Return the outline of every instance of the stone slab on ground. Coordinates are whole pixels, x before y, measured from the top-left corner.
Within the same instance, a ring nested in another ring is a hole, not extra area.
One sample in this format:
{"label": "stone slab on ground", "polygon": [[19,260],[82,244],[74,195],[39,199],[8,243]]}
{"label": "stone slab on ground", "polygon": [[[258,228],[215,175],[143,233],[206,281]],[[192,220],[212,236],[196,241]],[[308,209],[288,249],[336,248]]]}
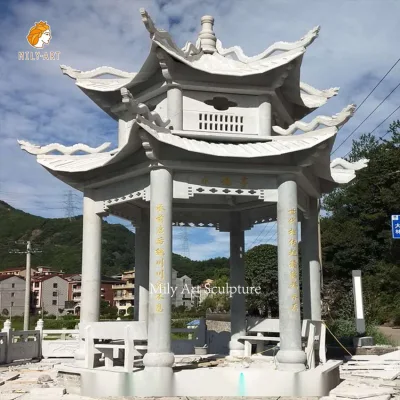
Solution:
{"label": "stone slab on ground", "polygon": [[387,387],[383,387],[358,384],[351,384],[345,381],[338,386],[330,392],[330,396],[334,396],[338,398],[361,399],[365,399],[370,397],[383,396],[391,396],[394,392],[393,388]]}
{"label": "stone slab on ground", "polygon": [[20,373],[8,372],[10,373],[4,373],[0,374],[0,380],[4,381],[5,382],[14,380],[20,377]]}
{"label": "stone slab on ground", "polygon": [[379,379],[388,380],[393,380],[400,376],[400,370],[384,370],[380,371],[366,371],[356,372],[356,371],[352,373],[353,376],[364,377]]}
{"label": "stone slab on ground", "polygon": [[357,355],[349,356],[347,355],[344,357],[346,361],[368,361],[380,359],[380,356],[378,355]]}
{"label": "stone slab on ground", "polygon": [[52,396],[56,397],[57,396],[61,396],[65,394],[66,394],[66,389],[62,387],[55,387],[51,388],[32,388],[34,389],[30,390],[30,394],[35,395]]}
{"label": "stone slab on ground", "polygon": [[400,362],[400,350],[399,350],[379,356],[379,358],[386,361],[387,360],[399,360]]}
{"label": "stone slab on ground", "polygon": [[13,400],[20,399],[23,395],[24,394],[16,393],[1,393],[0,395],[1,400]]}
{"label": "stone slab on ground", "polygon": [[[383,395],[381,396],[376,396],[363,398],[363,400],[389,400],[391,397],[391,395]],[[353,400],[353,398],[345,397],[340,397],[330,396],[322,399],[333,400]]]}
{"label": "stone slab on ground", "polygon": [[386,370],[384,371],[391,370],[398,370],[400,369],[400,365],[380,364],[382,365],[376,364],[370,364],[368,365],[356,365],[342,366],[341,370],[344,371],[368,370]]}

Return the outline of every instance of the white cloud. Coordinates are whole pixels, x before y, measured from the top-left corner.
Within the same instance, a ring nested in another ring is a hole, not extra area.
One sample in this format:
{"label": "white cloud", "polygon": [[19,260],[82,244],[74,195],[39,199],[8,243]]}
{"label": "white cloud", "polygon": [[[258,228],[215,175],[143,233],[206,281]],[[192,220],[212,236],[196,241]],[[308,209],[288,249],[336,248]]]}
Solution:
{"label": "white cloud", "polygon": [[[309,48],[303,62],[302,80],[321,89],[337,86],[341,87],[340,94],[317,112],[323,114],[334,114],[351,102],[360,103],[397,58],[398,40],[396,33],[400,4],[397,0],[366,0],[362,1],[338,0],[334,2],[298,1],[200,1],[195,0],[147,1],[78,0],[60,1],[52,0],[46,3],[29,1],[11,2],[1,10],[0,30],[7,33],[0,45],[0,125],[0,198],[26,211],[45,216],[61,216],[65,215],[63,194],[69,187],[55,179],[17,146],[15,139],[19,138],[42,144],[57,142],[68,144],[83,142],[93,145],[116,140],[116,125],[75,86],[73,81],[61,74],[58,64],[66,64],[85,71],[105,64],[129,71],[137,71],[146,57],[150,43],[147,32],[140,19],[139,6],[148,9],[157,26],[170,30],[179,45],[183,45],[188,40],[194,42],[200,29],[200,17],[205,14],[215,15],[215,31],[225,47],[240,45],[248,55],[255,55],[277,40],[292,41],[298,39],[314,26],[320,24],[322,28],[320,36]],[[52,29],[51,49],[61,51],[60,61],[17,61],[17,52],[30,50],[25,38],[29,29],[37,19],[47,20]],[[400,64],[391,73],[350,122],[339,132],[337,142],[341,142],[399,82]],[[207,234],[194,234],[193,239],[200,235],[208,243],[193,244],[193,258],[206,258],[210,256],[227,255],[227,234],[211,231]],[[398,106],[400,98],[399,88],[382,106],[352,137],[357,138],[360,133],[371,130]],[[246,240],[252,242],[263,228],[259,226],[246,235]],[[334,156],[345,155],[352,144],[350,139]],[[391,121],[389,119],[375,134],[383,132]]]}

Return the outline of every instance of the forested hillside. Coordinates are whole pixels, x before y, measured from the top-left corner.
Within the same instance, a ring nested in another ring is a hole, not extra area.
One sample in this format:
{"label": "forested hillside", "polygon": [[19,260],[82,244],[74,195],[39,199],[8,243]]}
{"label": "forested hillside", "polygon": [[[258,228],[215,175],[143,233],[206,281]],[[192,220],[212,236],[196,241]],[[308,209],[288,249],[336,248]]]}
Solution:
{"label": "forested hillside", "polygon": [[[26,257],[22,254],[10,254],[8,250],[16,248],[25,249],[20,245],[16,245],[14,241],[22,241],[31,240],[34,248],[40,248],[41,253],[37,253],[32,256],[32,266],[46,266],[69,273],[81,272],[82,215],[71,219],[65,218],[50,219],[32,215],[16,209],[4,202],[0,201],[0,270],[10,267],[24,265]],[[134,245],[135,239],[134,234],[122,225],[103,223],[103,250],[102,257],[103,275],[113,275],[125,270],[134,268],[134,258],[135,252]],[[204,280],[213,276],[228,273],[228,261],[225,257],[203,261],[193,261],[174,253],[173,258],[173,266],[180,275],[186,274],[191,277],[195,284],[200,283]]]}

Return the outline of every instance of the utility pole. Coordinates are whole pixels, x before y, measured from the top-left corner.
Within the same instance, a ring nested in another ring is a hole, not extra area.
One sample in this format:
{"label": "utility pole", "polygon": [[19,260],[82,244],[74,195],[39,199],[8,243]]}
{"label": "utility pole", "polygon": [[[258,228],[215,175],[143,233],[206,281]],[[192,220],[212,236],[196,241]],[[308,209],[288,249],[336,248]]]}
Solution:
{"label": "utility pole", "polygon": [[320,282],[321,292],[323,289],[323,277],[322,258],[322,252],[321,239],[321,235],[320,218],[321,220],[320,214],[321,202],[319,198],[318,201],[318,240],[319,252],[320,272]]}
{"label": "utility pole", "polygon": [[31,242],[27,240],[26,261],[26,271],[25,278],[26,282],[25,287],[25,293],[24,316],[24,324],[23,329],[25,330],[29,330],[29,323],[30,305],[31,283]]}
{"label": "utility pole", "polygon": [[31,254],[38,253],[42,252],[38,250],[33,250],[31,245],[31,241],[26,241],[26,251],[10,250],[9,253],[20,254],[26,254],[26,259],[25,290],[24,316],[24,323],[23,330],[29,330],[30,305],[31,293]]}

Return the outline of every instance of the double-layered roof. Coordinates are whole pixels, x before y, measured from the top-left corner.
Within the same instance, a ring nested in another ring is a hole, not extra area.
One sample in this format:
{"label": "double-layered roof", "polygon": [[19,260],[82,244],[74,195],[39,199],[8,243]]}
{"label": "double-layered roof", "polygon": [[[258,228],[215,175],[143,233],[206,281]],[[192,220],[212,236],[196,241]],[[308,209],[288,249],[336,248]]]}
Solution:
{"label": "double-layered roof", "polygon": [[[134,110],[125,141],[114,150],[105,151],[111,143],[105,143],[95,148],[82,144],[67,147],[60,144],[52,144],[45,146],[36,146],[24,141],[20,141],[21,148],[37,156],[37,161],[57,177],[80,189],[86,179],[93,179],[103,171],[119,170],[116,165],[133,168],[149,159],[188,161],[236,162],[262,165],[310,167],[313,175],[321,181],[330,191],[337,184],[350,182],[355,177],[355,171],[365,166],[365,161],[355,164],[340,159],[330,162],[330,154],[338,129],[354,114],[355,106],[351,105],[332,117],[318,116],[308,123],[298,121],[298,115],[305,115],[326,102],[329,98],[337,93],[337,89],[321,91],[299,81],[301,60],[306,49],[318,35],[319,28],[315,28],[298,41],[293,43],[277,42],[257,56],[247,58],[239,47],[224,49],[210,27],[211,17],[203,17],[209,26],[203,28],[195,45],[189,43],[182,49],[178,48],[168,33],[158,29],[145,11],[141,10],[143,20],[152,41],[151,51],[139,73],[128,73],[109,67],[101,67],[95,70],[85,72],[62,66],[62,72],[75,79],[77,85],[108,113],[116,119],[115,109],[132,100]],[[156,112],[134,99],[135,88],[152,79],[161,69],[157,49],[161,49],[177,62],[202,74],[223,76],[241,82],[255,77],[259,78],[278,71],[274,77],[279,96],[297,107],[293,116],[294,122],[286,128],[276,125],[271,128],[275,136],[263,137],[249,136],[244,143],[238,143],[233,140],[224,143],[222,137],[205,140],[188,137],[188,132],[169,130]],[[112,79],[102,79],[103,74],[115,75]],[[73,155],[77,152],[88,154]]]}

